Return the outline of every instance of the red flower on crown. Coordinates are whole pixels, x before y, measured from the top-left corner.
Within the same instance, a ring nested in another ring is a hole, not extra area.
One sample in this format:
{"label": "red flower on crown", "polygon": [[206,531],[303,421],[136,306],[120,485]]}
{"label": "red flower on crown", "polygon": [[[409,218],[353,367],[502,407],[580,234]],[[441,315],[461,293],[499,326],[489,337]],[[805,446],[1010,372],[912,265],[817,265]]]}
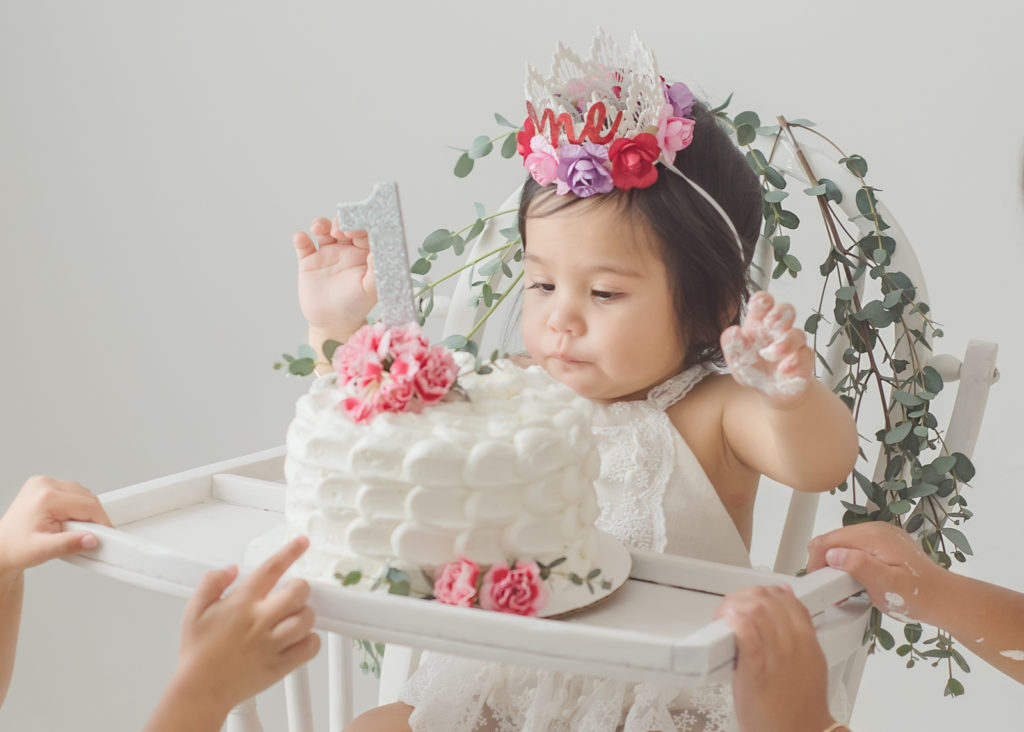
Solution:
{"label": "red flower on crown", "polygon": [[619,138],[612,143],[609,149],[609,158],[612,164],[612,179],[616,187],[621,189],[644,188],[651,186],[657,180],[657,172],[654,165],[661,153],[656,137],[649,133],[641,133],[632,138]]}
{"label": "red flower on crown", "polygon": [[517,134],[516,138],[517,142],[517,153],[525,159],[531,152],[531,141],[535,134],[535,129],[532,119],[527,117],[521,130]]}

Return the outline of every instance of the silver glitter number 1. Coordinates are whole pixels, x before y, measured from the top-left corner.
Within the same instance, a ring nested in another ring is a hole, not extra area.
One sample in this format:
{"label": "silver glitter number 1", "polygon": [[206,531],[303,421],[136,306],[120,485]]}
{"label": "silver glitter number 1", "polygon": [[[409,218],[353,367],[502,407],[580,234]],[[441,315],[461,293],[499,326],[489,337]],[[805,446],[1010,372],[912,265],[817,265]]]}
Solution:
{"label": "silver glitter number 1", "polygon": [[372,255],[382,319],[385,325],[394,326],[417,320],[397,186],[393,181],[377,182],[370,197],[364,201],[338,204],[339,227],[343,230],[366,229]]}

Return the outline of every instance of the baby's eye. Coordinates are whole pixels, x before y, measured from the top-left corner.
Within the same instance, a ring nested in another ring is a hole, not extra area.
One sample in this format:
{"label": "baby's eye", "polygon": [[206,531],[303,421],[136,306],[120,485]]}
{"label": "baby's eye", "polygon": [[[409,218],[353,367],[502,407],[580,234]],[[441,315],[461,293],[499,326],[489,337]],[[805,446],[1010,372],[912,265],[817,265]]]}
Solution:
{"label": "baby's eye", "polygon": [[553,284],[546,283],[540,282],[535,282],[530,285],[529,289],[535,289],[547,293],[553,292],[555,288]]}
{"label": "baby's eye", "polygon": [[592,295],[599,300],[604,301],[610,301],[615,299],[619,297],[621,293],[605,291],[592,290]]}

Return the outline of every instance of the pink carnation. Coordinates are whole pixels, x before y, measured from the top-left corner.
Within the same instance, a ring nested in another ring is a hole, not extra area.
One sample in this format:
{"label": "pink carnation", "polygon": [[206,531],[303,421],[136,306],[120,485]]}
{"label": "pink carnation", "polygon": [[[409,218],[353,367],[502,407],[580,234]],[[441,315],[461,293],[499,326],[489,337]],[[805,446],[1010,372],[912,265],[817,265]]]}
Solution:
{"label": "pink carnation", "polygon": [[[363,379],[366,374],[365,364],[371,355],[376,356],[381,343],[388,331],[382,322],[371,325],[365,325],[353,334],[345,344],[335,350],[332,361],[332,366],[339,375],[341,383],[346,383],[355,378]],[[380,364],[381,358],[376,358],[376,362]]]}
{"label": "pink carnation", "polygon": [[477,582],[479,575],[479,567],[473,562],[465,558],[461,558],[456,562],[445,564],[435,579],[433,592],[435,599],[441,603],[463,607],[472,607],[477,594]]}
{"label": "pink carnation", "polygon": [[427,404],[435,402],[444,397],[450,390],[456,379],[458,368],[451,353],[443,347],[435,347],[430,349],[415,375],[414,383],[420,398]]}
{"label": "pink carnation", "polygon": [[354,422],[361,423],[368,421],[381,412],[402,412],[411,409],[419,411],[413,407],[415,394],[411,381],[402,381],[384,377],[377,385],[371,384],[367,387],[363,396],[350,396],[344,399],[340,405]]}
{"label": "pink carnation", "polygon": [[673,112],[672,104],[666,104],[660,110],[658,120],[658,129],[656,135],[658,145],[666,162],[672,164],[677,152],[689,146],[692,140],[694,121],[687,118],[671,116]]}
{"label": "pink carnation", "polygon": [[556,150],[548,139],[542,135],[538,134],[533,137],[530,142],[531,153],[525,159],[525,165],[537,183],[543,186],[553,183],[556,179],[558,163]]}
{"label": "pink carnation", "polygon": [[442,346],[430,346],[418,324],[412,323],[388,329],[380,323],[362,327],[346,344],[335,351],[333,362],[340,384],[349,386],[350,393],[338,406],[357,423],[367,422],[380,412],[420,411],[424,405],[440,400],[450,389],[457,375],[457,367],[449,351]]}
{"label": "pink carnation", "polygon": [[480,591],[479,605],[485,609],[521,615],[534,616],[548,604],[549,592],[540,576],[538,565],[532,561],[518,561],[512,569],[505,561],[494,564],[485,576]]}

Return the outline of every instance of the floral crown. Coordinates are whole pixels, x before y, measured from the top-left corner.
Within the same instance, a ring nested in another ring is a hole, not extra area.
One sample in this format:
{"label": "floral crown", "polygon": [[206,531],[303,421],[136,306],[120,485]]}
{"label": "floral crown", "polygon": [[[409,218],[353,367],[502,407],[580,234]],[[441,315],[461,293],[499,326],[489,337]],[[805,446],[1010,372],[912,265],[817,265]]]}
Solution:
{"label": "floral crown", "polygon": [[557,184],[557,193],[585,197],[618,189],[649,188],[658,178],[657,163],[672,169],[676,153],[690,145],[694,126],[692,111],[695,97],[682,82],[668,83],[659,75],[653,54],[634,33],[628,53],[624,53],[603,30],[599,28],[588,59],[582,59],[559,42],[554,53],[551,75],[546,79],[528,65],[525,85],[527,117],[517,137],[517,149],[532,177],[541,185]]}

